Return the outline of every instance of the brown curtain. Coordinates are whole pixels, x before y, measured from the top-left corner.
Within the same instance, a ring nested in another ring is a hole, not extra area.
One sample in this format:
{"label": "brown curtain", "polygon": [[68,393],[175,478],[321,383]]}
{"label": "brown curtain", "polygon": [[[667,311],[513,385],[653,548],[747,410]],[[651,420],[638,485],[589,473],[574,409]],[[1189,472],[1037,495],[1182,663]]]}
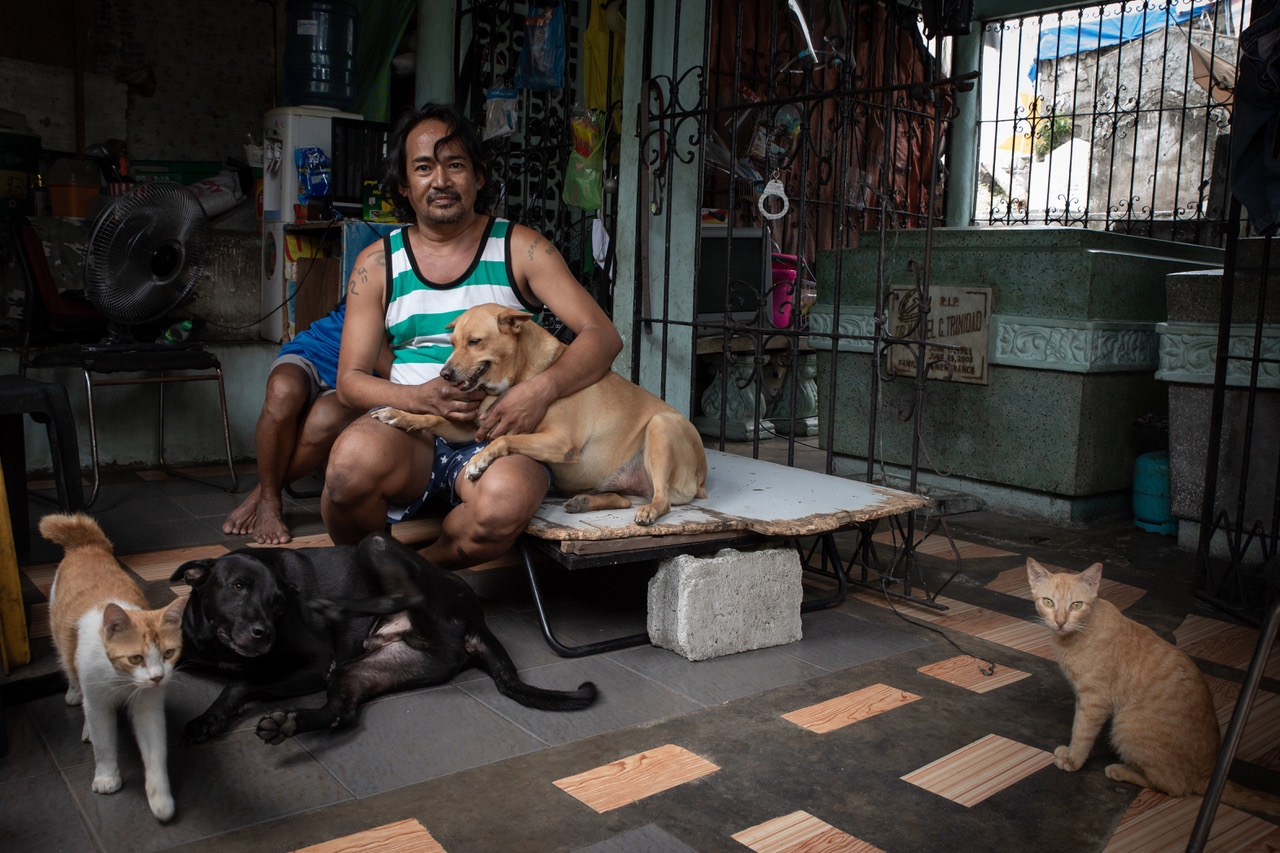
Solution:
{"label": "brown curtain", "polygon": [[[787,254],[800,254],[812,262],[817,250],[856,244],[858,230],[876,230],[884,216],[890,228],[923,227],[930,212],[940,216],[940,198],[930,203],[929,190],[936,164],[934,154],[935,118],[950,113],[951,92],[924,84],[936,78],[936,64],[926,50],[910,10],[891,11],[877,4],[819,0],[803,7],[819,60],[818,67],[798,54],[807,47],[794,17],[782,0],[715,0],[712,13],[708,76],[709,126],[741,161],[749,161],[765,181],[777,174],[791,202],[788,215],[772,221],[772,236]],[[729,208],[736,225],[757,225],[762,221],[751,181],[738,179],[730,201],[728,171],[709,165],[703,206]],[[768,167],[753,139],[774,124],[775,156]],[[782,128],[799,118],[800,132],[790,137]],[[757,98],[767,106],[752,107]]]}

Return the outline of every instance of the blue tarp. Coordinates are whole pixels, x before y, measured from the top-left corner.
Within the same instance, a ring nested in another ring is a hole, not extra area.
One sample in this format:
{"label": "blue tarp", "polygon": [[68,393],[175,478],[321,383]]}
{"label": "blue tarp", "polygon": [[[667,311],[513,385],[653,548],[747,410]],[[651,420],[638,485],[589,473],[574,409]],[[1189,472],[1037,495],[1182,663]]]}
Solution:
{"label": "blue tarp", "polygon": [[1182,23],[1213,8],[1214,2],[1205,2],[1182,8],[1165,7],[1134,11],[1127,10],[1122,14],[1042,30],[1036,60],[1028,70],[1028,76],[1033,82],[1036,78],[1038,62],[1112,46],[1141,37],[1152,32]]}

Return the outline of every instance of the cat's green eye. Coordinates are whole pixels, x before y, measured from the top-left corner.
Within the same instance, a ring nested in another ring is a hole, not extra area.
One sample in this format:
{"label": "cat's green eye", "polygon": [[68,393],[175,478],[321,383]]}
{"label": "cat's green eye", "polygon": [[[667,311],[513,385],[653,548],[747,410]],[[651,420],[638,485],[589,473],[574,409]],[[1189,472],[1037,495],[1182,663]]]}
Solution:
{"label": "cat's green eye", "polygon": [[1044,606],[1052,608],[1054,605],[1054,601],[1050,598],[1042,598],[1041,602]]}
{"label": "cat's green eye", "polygon": [[1083,605],[1083,601],[1074,601],[1070,606],[1070,610],[1079,610]]}
{"label": "cat's green eye", "polygon": [[176,652],[176,649],[172,648],[169,648],[164,651],[163,656],[165,660],[171,659]]}
{"label": "cat's green eye", "polygon": [[143,655],[134,654],[134,655],[129,656],[128,660],[130,664],[137,665],[143,662]]}

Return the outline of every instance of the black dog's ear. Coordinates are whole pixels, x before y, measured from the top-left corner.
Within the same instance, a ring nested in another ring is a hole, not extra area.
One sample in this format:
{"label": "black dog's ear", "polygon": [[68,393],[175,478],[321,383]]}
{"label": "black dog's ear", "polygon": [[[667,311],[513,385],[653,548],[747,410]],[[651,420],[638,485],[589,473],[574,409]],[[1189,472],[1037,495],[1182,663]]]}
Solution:
{"label": "black dog's ear", "polygon": [[205,581],[216,558],[204,558],[204,559],[189,561],[178,567],[170,577],[171,582],[184,582],[193,588],[199,588]]}

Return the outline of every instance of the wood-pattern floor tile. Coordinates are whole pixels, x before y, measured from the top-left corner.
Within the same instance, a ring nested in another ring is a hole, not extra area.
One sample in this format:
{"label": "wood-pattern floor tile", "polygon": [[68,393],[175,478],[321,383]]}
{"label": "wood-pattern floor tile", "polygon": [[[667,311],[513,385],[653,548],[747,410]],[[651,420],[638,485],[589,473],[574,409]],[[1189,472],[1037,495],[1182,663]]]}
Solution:
{"label": "wood-pattern floor tile", "polygon": [[[1194,827],[1202,801],[1200,797],[1171,798],[1150,789],[1144,789],[1126,811],[1103,853],[1182,853]],[[1205,849],[1222,851],[1273,850],[1280,846],[1280,827],[1224,805],[1219,805]]]}
{"label": "wood-pattern floor tile", "polygon": [[[1030,601],[1032,596],[1029,586],[1025,566],[1004,571],[986,585],[986,589],[1014,596]],[[1109,579],[1104,577],[1100,585],[1099,596],[1123,610],[1132,605],[1146,594],[1146,590]],[[1058,567],[1042,563],[1045,568],[1054,573],[1067,571]]]}
{"label": "wood-pattern floor tile", "polygon": [[[954,538],[955,551],[945,535],[933,534],[918,542],[915,550],[917,554],[948,559],[953,559],[957,552],[962,559],[979,559],[993,557],[1001,557],[1020,556],[1012,552],[971,542],[958,538]],[[884,544],[897,546],[897,542],[892,531],[883,531],[872,536],[873,541]]]}
{"label": "wood-pattern floor tile", "polygon": [[187,561],[208,558],[214,558],[229,553],[228,549],[221,545],[206,545],[139,554],[125,555],[117,558],[139,576],[148,581],[167,580],[178,567]]}
{"label": "wood-pattern floor tile", "polygon": [[782,715],[784,719],[816,733],[824,734],[920,699],[920,696],[883,684],[876,684],[850,693]]}
{"label": "wood-pattern floor tile", "polygon": [[553,783],[591,808],[600,813],[620,807],[720,770],[718,766],[679,746],[670,744],[623,758],[612,763],[557,780]]}
{"label": "wood-pattern floor tile", "polygon": [[410,819],[389,824],[322,843],[298,849],[295,853],[447,853],[444,849],[417,820]]}
{"label": "wood-pattern floor tile", "polygon": [[[948,608],[944,611],[896,598],[892,598],[892,606],[913,618],[931,622],[979,609],[976,606],[938,595],[934,601]],[[851,593],[852,597],[886,609],[890,609],[890,604],[882,592],[856,587]],[[901,586],[893,583],[890,590],[900,590]]]}
{"label": "wood-pattern floor tile", "polygon": [[878,847],[851,836],[804,811],[797,811],[788,815],[782,816],[734,834],[732,838],[757,853],[884,853]]}
{"label": "wood-pattern floor tile", "polygon": [[964,806],[971,807],[1053,763],[1053,756],[1048,752],[1007,739],[994,734],[990,734],[970,744],[902,777],[903,780]]}
{"label": "wood-pattern floor tile", "polygon": [[47,597],[52,586],[58,565],[57,563],[47,563],[24,567],[22,571],[35,586]]}
{"label": "wood-pattern floor tile", "polygon": [[986,693],[1029,677],[1029,673],[1023,672],[1010,667],[996,664],[992,675],[984,675],[981,670],[988,664],[969,655],[961,655],[918,668],[919,672],[978,693]]}
{"label": "wood-pattern floor tile", "polygon": [[50,610],[47,603],[31,604],[28,610],[28,622],[27,631],[30,638],[51,637]]}
{"label": "wood-pattern floor tile", "polygon": [[[1247,671],[1260,633],[1255,629],[1193,614],[1189,614],[1184,621],[1174,632],[1178,647],[1189,655]],[[1264,669],[1264,675],[1269,678],[1280,679],[1280,655],[1274,645]]]}
{"label": "wood-pattern floor tile", "polygon": [[974,608],[965,612],[952,615],[947,615],[933,621],[936,625],[957,630],[975,636],[983,636],[988,633],[1017,624],[1025,624],[1024,620],[1001,613],[980,608]]}
{"label": "wood-pattern floor tile", "polygon": [[[1280,695],[1260,689],[1256,692],[1237,751],[1237,757],[1270,769],[1280,771]],[[1239,684],[1204,673],[1221,731],[1225,734],[1235,707],[1241,688]]]}
{"label": "wood-pattern floor tile", "polygon": [[1051,636],[1047,628],[1040,623],[1021,620],[1012,620],[1006,624],[974,635],[989,641],[1049,660],[1056,660]]}

